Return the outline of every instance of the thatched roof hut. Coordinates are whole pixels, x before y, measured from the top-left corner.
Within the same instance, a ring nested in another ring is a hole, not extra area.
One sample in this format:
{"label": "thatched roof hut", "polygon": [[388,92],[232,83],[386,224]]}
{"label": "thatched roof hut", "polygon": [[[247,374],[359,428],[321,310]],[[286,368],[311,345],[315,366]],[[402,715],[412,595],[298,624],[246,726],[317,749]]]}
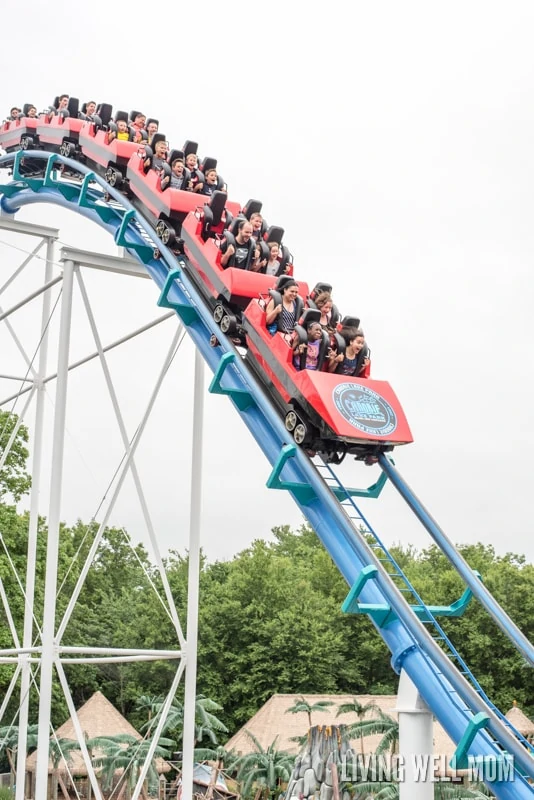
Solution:
{"label": "thatched roof hut", "polygon": [[[277,736],[277,748],[297,755],[300,749],[298,742],[292,741],[292,737],[303,736],[308,733],[308,719],[305,713],[285,713],[302,697],[312,705],[320,701],[331,701],[333,705],[324,710],[312,711],[312,725],[327,726],[341,723],[349,726],[358,721],[356,713],[348,713],[336,717],[338,706],[357,700],[362,706],[373,703],[395,720],[397,719],[396,705],[398,698],[394,695],[357,695],[303,694],[274,694],[244,726],[224,746],[242,754],[254,751],[253,743],[246,733],[247,730],[257,738],[262,747],[268,747]],[[456,749],[452,741],[438,722],[434,719],[434,753],[440,756],[438,773],[449,772],[448,764]],[[365,736],[364,745],[366,754],[373,753],[381,740],[381,735]],[[358,739],[351,742],[352,749],[357,753],[362,753],[362,742]],[[365,718],[372,718],[374,714],[368,713]]]}
{"label": "thatched roof hut", "polygon": [[[77,715],[83,732],[86,739],[123,734],[129,735],[140,741],[143,737],[122,715],[101,692],[97,690],[86,703],[77,710]],[[63,796],[68,795],[70,783],[68,776],[77,779],[87,778],[87,769],[81,751],[77,749],[70,752],[67,758],[67,763],[64,758],[59,763],[57,771]],[[34,797],[33,787],[37,760],[37,749],[26,760],[27,780],[27,796]],[[56,738],[78,741],[73,722],[70,718],[56,730]],[[157,770],[160,774],[170,771],[170,765],[159,757],[156,761]],[[50,775],[54,770],[52,761],[50,758],[48,770]],[[93,750],[92,757],[100,755],[99,750]]]}
{"label": "thatched roof hut", "polygon": [[[101,692],[97,691],[77,712],[78,718],[86,739],[121,734],[128,734],[141,741],[142,737],[135,729],[105,697]],[[63,759],[59,765],[59,772],[69,772],[73,775],[87,775],[87,770],[80,750],[74,750],[67,765]],[[56,730],[57,739],[64,739],[77,740],[73,722],[70,718]],[[27,772],[35,772],[37,757],[37,751],[35,751],[26,759]],[[49,772],[52,772],[53,767],[51,759],[49,765]]]}
{"label": "thatched roof hut", "polygon": [[514,727],[518,731],[526,738],[530,740],[534,739],[534,724],[517,705],[517,701],[513,701],[513,706],[506,714],[505,716]]}

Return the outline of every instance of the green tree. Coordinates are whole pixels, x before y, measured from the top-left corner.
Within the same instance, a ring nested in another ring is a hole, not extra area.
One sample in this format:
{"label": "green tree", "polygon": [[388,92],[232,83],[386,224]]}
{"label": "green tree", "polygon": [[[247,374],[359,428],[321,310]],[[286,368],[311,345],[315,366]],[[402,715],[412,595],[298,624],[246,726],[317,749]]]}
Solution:
{"label": "green tree", "polygon": [[362,739],[368,736],[378,734],[382,736],[381,740],[375,749],[377,755],[383,754],[389,750],[393,753],[397,752],[397,748],[399,737],[399,723],[377,707],[376,710],[377,716],[370,719],[361,718],[350,726],[348,731],[348,735],[351,739],[359,737]]}
{"label": "green tree", "polygon": [[[93,758],[94,767],[101,769],[101,782],[105,791],[111,789],[115,774],[118,770],[122,771],[119,783],[115,790],[116,796],[120,795],[120,785],[126,782],[130,793],[135,786],[144,763],[147,757],[151,739],[139,740],[131,734],[118,734],[110,737],[95,737],[87,741],[87,746],[92,750],[99,750],[100,754]],[[147,775],[149,791],[154,792],[157,788],[158,783],[157,760],[170,758],[172,748],[176,745],[173,740],[166,738],[160,738],[149,767]]]}
{"label": "green tree", "polygon": [[244,798],[249,798],[256,789],[256,799],[274,798],[276,794],[280,792],[282,785],[289,781],[294,763],[294,756],[284,751],[276,750],[277,738],[264,750],[257,738],[250,732],[246,731],[254,746],[254,751],[240,756],[235,763],[237,770],[237,778],[241,785],[241,793]]}
{"label": "green tree", "polygon": [[[213,744],[217,745],[217,734],[228,733],[228,729],[215,713],[224,709],[219,703],[203,695],[197,695],[195,702],[195,743],[200,742],[206,737]],[[163,728],[163,732],[173,732],[180,741],[183,735],[184,707],[181,702],[175,701],[170,707],[168,715]],[[142,730],[153,730],[156,726],[164,704],[162,700],[154,703],[155,716],[148,722],[143,725]]]}
{"label": "green tree", "polygon": [[[352,701],[348,703],[340,704],[336,716],[339,716],[348,713],[352,713],[357,714],[358,722],[362,722],[368,714],[376,714],[381,713],[381,709],[373,702],[369,702],[365,704],[361,704],[356,697],[353,697]],[[360,729],[361,754],[364,755],[364,735],[362,730]]]}
{"label": "green tree", "polygon": [[312,728],[312,712],[317,711],[323,711],[335,704],[331,701],[318,701],[312,704],[310,704],[303,696],[297,700],[294,705],[287,709],[285,713],[306,713],[308,717],[308,727]]}
{"label": "green tree", "polygon": [[[27,427],[21,424],[11,445],[9,453],[3,466],[0,470],[0,501],[4,496],[9,495],[17,502],[28,492],[31,486],[31,479],[26,470],[26,466],[29,453],[26,445],[29,439],[29,435]],[[0,459],[5,452],[19,419],[16,414],[0,410]]]}

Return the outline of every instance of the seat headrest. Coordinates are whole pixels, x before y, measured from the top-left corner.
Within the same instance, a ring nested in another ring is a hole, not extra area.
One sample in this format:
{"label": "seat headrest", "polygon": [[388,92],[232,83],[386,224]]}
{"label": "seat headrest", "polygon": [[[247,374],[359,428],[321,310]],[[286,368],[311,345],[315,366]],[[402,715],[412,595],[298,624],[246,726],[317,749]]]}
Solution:
{"label": "seat headrest", "polygon": [[217,165],[217,159],[210,157],[204,157],[200,165],[200,170],[204,173],[211,169],[216,169]]}
{"label": "seat headrest", "polygon": [[209,204],[207,204],[211,210],[213,216],[212,221],[212,226],[217,226],[221,221],[227,198],[227,193],[217,190],[215,190],[212,195]]}
{"label": "seat headrest", "polygon": [[118,110],[115,115],[115,122],[122,121],[128,122],[128,113],[124,111],[120,110]]}
{"label": "seat headrest", "polygon": [[281,245],[284,233],[284,229],[278,226],[272,225],[266,231],[263,235],[264,240],[268,242],[275,242]]}
{"label": "seat headrest", "polygon": [[156,133],[155,133],[151,140],[150,145],[152,149],[154,149],[156,144],[162,141],[166,143],[166,138],[165,134],[158,132]]}
{"label": "seat headrest", "polygon": [[[180,150],[173,149],[169,151],[168,158],[169,163],[172,165],[173,161],[177,159],[180,159],[185,161],[185,156],[184,151]],[[154,141],[154,137],[153,140],[151,141]]]}
{"label": "seat headrest", "polygon": [[182,149],[186,158],[189,154],[197,154],[198,150],[198,143],[190,140],[186,140]]}
{"label": "seat headrest", "polygon": [[307,308],[303,313],[300,320],[300,325],[305,328],[312,322],[320,322],[321,315],[319,309]]}
{"label": "seat headrest", "polygon": [[359,328],[360,324],[360,319],[355,317],[349,316],[344,316],[340,323],[342,327],[348,327]]}
{"label": "seat headrest", "polygon": [[258,200],[253,199],[249,199],[245,205],[242,210],[242,214],[248,219],[255,213],[260,213],[262,208],[262,202]]}
{"label": "seat headrest", "polygon": [[318,282],[312,291],[312,296],[315,296],[320,293],[325,292],[332,293],[332,285],[328,283],[324,282]]}

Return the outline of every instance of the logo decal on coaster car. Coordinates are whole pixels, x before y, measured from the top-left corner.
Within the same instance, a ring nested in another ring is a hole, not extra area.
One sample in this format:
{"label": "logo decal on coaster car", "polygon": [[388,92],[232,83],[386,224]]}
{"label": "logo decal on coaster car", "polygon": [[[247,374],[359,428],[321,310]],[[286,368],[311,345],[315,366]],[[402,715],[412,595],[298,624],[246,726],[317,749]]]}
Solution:
{"label": "logo decal on coaster car", "polygon": [[370,435],[386,436],[392,433],[397,427],[397,418],[393,409],[378,393],[360,384],[348,383],[342,383],[335,387],[333,394],[333,401],[340,414],[354,427],[361,431]]}

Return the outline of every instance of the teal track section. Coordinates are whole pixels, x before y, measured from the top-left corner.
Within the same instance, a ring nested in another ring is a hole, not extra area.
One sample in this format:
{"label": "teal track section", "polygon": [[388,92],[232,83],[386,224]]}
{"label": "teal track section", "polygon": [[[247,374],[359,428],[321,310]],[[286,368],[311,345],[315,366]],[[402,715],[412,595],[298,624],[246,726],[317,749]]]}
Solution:
{"label": "teal track section", "polygon": [[[529,782],[534,776],[534,763],[528,743],[512,728],[486,696],[437,621],[441,609],[426,607],[356,506],[354,496],[360,493],[344,488],[332,469],[317,458],[312,460],[291,441],[280,416],[256,377],[215,323],[209,307],[188,275],[189,266],[183,257],[177,258],[160,242],[148,221],[119,192],[108,186],[102,178],[75,161],[41,151],[23,152],[0,157],[0,169],[13,169],[12,178],[0,172],[0,205],[4,214],[13,214],[23,206],[45,202],[74,210],[109,231],[116,242],[142,263],[159,290],[158,306],[174,309],[214,376],[209,387],[212,392],[227,395],[267,459],[266,484],[274,491],[288,491],[316,532],[349,587],[346,611],[367,614],[391,652],[391,664],[397,673],[404,669],[437,719],[456,745],[456,767],[463,768],[469,760],[507,763],[507,768],[488,784],[496,797],[506,800],[534,799],[534,787]],[[20,171],[22,159],[43,160],[43,175],[23,176]],[[63,181],[56,170],[59,163],[81,176],[79,181]],[[221,343],[214,348],[209,343],[213,333]],[[379,493],[374,485],[369,497]]]}

